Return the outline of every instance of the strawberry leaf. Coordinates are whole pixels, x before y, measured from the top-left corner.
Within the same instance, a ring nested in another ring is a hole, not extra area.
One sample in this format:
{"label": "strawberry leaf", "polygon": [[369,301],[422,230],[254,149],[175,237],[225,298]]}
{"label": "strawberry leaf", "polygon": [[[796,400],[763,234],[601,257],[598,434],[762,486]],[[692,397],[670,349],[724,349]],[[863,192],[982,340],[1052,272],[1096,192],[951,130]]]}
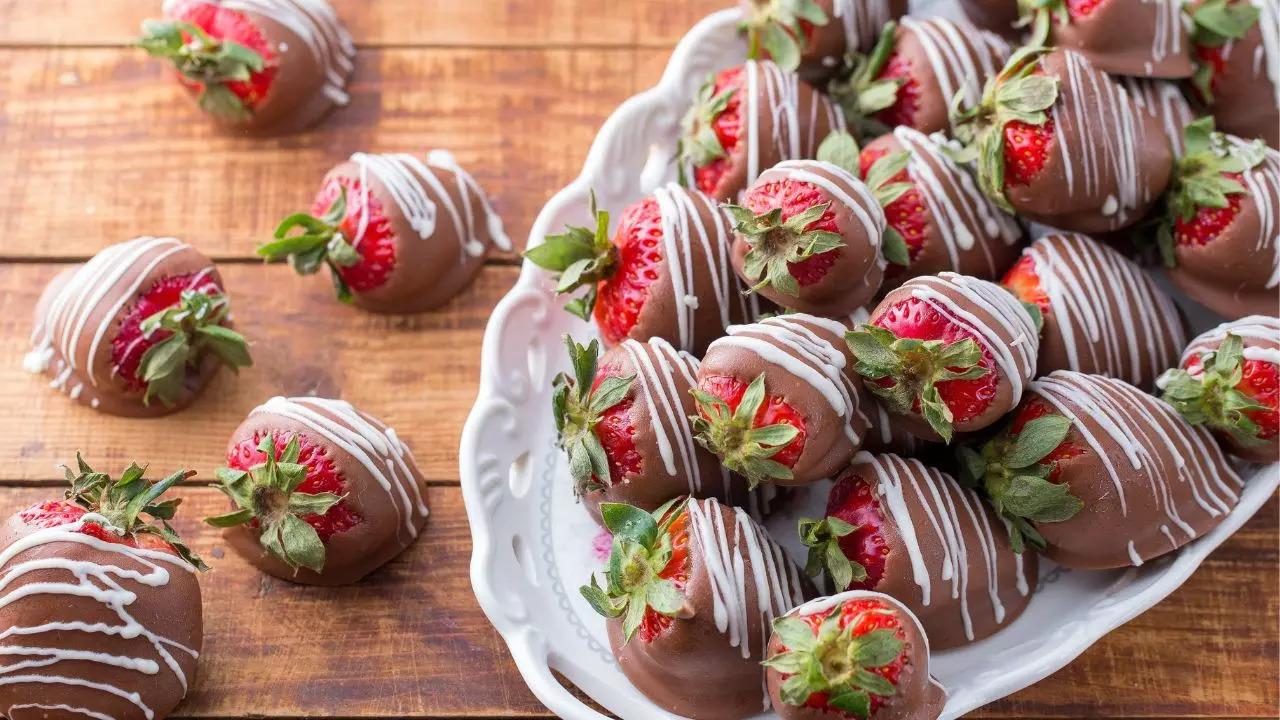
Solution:
{"label": "strawberry leaf", "polygon": [[784,221],[780,207],[757,215],[747,208],[727,203],[722,206],[734,220],[735,229],[750,248],[744,259],[744,274],[753,285],[750,290],[754,292],[770,286],[781,293],[792,296],[799,295],[800,286],[791,271],[791,265],[802,262],[816,255],[834,251],[844,246],[844,239],[836,233],[812,228],[829,210],[831,202],[807,208]]}
{"label": "strawberry leaf", "polygon": [[1218,348],[1201,356],[1202,370],[1195,376],[1183,369],[1169,369],[1157,381],[1164,401],[1170,405],[1190,424],[1205,426],[1227,435],[1243,447],[1255,447],[1266,443],[1259,435],[1261,429],[1248,413],[1266,410],[1264,406],[1239,390],[1244,371],[1243,340],[1238,334],[1227,333]]}
{"label": "strawberry leaf", "polygon": [[857,140],[849,133],[843,130],[835,130],[828,135],[819,146],[816,155],[816,159],[833,164],[845,170],[856,177],[860,177],[860,151]]}
{"label": "strawberry leaf", "polygon": [[570,473],[575,483],[575,490],[579,496],[591,491],[611,487],[616,479],[611,476],[607,453],[594,431],[606,412],[624,400],[634,386],[635,376],[624,378],[612,376],[604,377],[596,387],[596,377],[600,344],[594,340],[587,347],[577,344],[567,333],[563,338],[570,360],[572,375],[560,373],[553,380],[552,407],[560,446],[567,452]]}
{"label": "strawberry leaf", "polygon": [[785,424],[754,428],[754,419],[766,395],[764,376],[762,372],[748,387],[737,409],[731,413],[727,405],[719,398],[697,389],[691,391],[699,407],[699,414],[691,417],[695,438],[700,445],[720,458],[725,467],[746,477],[752,488],[763,482],[778,480],[789,480],[794,477],[790,468],[770,459],[792,441],[800,433],[795,427]]}
{"label": "strawberry leaf", "polygon": [[595,304],[598,283],[608,278],[616,270],[617,250],[608,237],[609,213],[597,209],[594,191],[590,198],[590,211],[597,224],[594,230],[586,227],[568,226],[565,233],[546,236],[543,242],[525,251],[524,257],[537,266],[555,273],[555,294],[560,295],[569,294],[584,288],[586,292],[566,305],[566,310],[585,320],[589,318]]}

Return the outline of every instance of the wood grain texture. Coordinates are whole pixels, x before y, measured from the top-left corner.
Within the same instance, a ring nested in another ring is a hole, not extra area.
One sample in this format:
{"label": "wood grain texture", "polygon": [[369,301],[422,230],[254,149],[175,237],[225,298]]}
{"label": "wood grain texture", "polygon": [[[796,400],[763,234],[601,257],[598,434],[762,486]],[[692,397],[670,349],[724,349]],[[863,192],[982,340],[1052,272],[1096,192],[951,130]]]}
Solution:
{"label": "wood grain texture", "polygon": [[117,49],[0,50],[0,218],[7,232],[0,244],[0,259],[84,259],[109,244],[141,234],[176,235],[216,258],[250,257],[286,214],[308,208],[324,174],[355,151],[424,151],[438,147],[450,149],[491,195],[513,241],[522,247],[536,213],[551,195],[577,175],[598,127],[623,99],[655,83],[670,52],[656,49],[560,50],[388,49],[362,53],[352,89],[352,105],[333,113],[316,131],[286,138],[254,139],[223,134],[205,120],[160,65],[133,51]]}
{"label": "wood grain texture", "polygon": [[63,265],[0,264],[0,403],[10,410],[0,416],[0,458],[5,458],[2,476],[7,481],[38,481],[61,477],[55,465],[74,460],[77,449],[109,466],[137,458],[159,468],[191,467],[206,479],[221,462],[229,435],[252,408],[274,395],[317,395],[342,397],[394,427],[413,449],[428,479],[458,482],[457,452],[462,424],[474,400],[479,377],[478,359],[484,326],[494,304],[515,283],[516,267],[486,266],[475,284],[439,312],[409,316],[376,316],[338,303],[325,276],[297,277],[286,265],[227,264],[220,268],[239,328],[251,342],[256,365],[235,375],[223,371],[192,408],[162,420],[112,418],[73,402],[49,387],[45,376],[25,373],[21,359],[28,349],[32,309],[45,282]]}
{"label": "wood grain texture", "polygon": [[[505,0],[331,0],[359,46],[542,47],[550,46],[671,47],[698,19],[732,4],[723,0],[594,0],[571,0],[516,2]],[[0,0],[0,46],[122,46],[136,40],[142,19],[159,16],[160,0]]]}

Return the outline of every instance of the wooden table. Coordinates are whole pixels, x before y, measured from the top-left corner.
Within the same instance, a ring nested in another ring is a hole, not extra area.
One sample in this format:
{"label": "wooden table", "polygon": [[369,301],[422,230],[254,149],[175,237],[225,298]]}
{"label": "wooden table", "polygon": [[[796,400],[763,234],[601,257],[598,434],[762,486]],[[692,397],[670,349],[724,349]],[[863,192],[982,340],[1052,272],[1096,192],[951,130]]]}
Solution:
{"label": "wooden table", "polygon": [[[526,688],[499,637],[476,606],[468,582],[470,541],[458,485],[459,430],[476,392],[481,337],[490,309],[517,276],[514,257],[494,257],[475,284],[442,312],[386,318],[361,313],[332,301],[327,282],[256,263],[251,252],[284,214],[307,206],[323,172],[352,152],[450,148],[492,194],[514,238],[523,237],[545,198],[576,175],[596,129],[618,102],[655,82],[675,42],[692,23],[728,0],[337,0],[336,5],[361,47],[351,106],[310,134],[260,142],[218,135],[197,115],[161,66],[126,46],[144,16],[157,10],[158,0],[0,0],[0,408],[0,510],[7,513],[59,491],[59,465],[80,450],[97,466],[117,472],[132,458],[163,471],[187,465],[209,480],[229,434],[250,408],[276,393],[338,395],[386,419],[412,445],[431,482],[432,515],[426,536],[400,558],[357,587],[331,590],[298,587],[257,574],[224,547],[197,519],[224,507],[220,496],[197,483],[184,491],[185,534],[216,569],[204,578],[207,639],[199,681],[179,713],[184,716],[536,717],[548,714]],[[224,372],[194,408],[163,422],[108,418],[73,404],[21,369],[33,303],[44,282],[68,263],[81,261],[106,245],[141,234],[175,235],[220,260],[242,329],[254,342],[257,365],[236,377]],[[1060,674],[974,715],[993,718],[1277,717],[1277,503],[1273,500],[1181,589],[1155,609],[1115,632]]]}

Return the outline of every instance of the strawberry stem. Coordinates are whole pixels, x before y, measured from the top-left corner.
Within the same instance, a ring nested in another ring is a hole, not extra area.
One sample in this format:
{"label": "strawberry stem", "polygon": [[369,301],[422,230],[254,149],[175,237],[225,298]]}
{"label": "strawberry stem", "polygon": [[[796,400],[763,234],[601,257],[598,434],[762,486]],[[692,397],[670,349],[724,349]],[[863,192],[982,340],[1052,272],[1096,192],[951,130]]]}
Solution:
{"label": "strawberry stem", "polygon": [[570,294],[585,287],[586,293],[567,302],[564,310],[584,320],[589,320],[596,301],[598,283],[610,277],[618,264],[618,252],[609,237],[610,214],[597,208],[595,195],[593,190],[590,196],[590,212],[596,223],[595,228],[568,226],[565,233],[547,236],[541,244],[533,246],[524,252],[524,257],[539,267],[556,273],[556,295]]}
{"label": "strawberry stem", "polygon": [[580,497],[591,491],[612,487],[615,479],[611,475],[607,454],[594,430],[601,420],[603,413],[624,400],[634,383],[636,377],[606,377],[596,388],[595,384],[600,344],[594,340],[585,348],[574,341],[570,335],[564,334],[563,340],[567,348],[573,374],[560,373],[553,380],[553,410],[560,446],[567,452],[570,472],[575,484],[576,494]]}
{"label": "strawberry stem", "polygon": [[329,267],[334,281],[336,296],[344,303],[352,302],[353,296],[339,269],[357,266],[364,259],[342,232],[341,225],[347,214],[347,189],[341,185],[339,194],[319,217],[303,212],[294,213],[285,218],[276,228],[273,241],[258,247],[257,254],[268,262],[286,260],[299,275],[312,275],[324,266]]}
{"label": "strawberry stem", "polygon": [[199,104],[202,109],[218,117],[235,120],[247,118],[251,113],[241,99],[228,87],[226,83],[250,81],[255,73],[261,72],[266,66],[265,59],[257,52],[235,41],[216,39],[198,26],[185,22],[166,20],[145,20],[142,25],[143,34],[136,44],[151,56],[170,60],[177,71],[189,80],[200,86]]}
{"label": "strawberry stem", "polygon": [[154,396],[170,408],[181,398],[188,369],[200,367],[208,353],[215,355],[222,363],[233,371],[252,365],[246,338],[223,324],[229,312],[229,299],[220,292],[207,293],[192,289],[182,290],[179,302],[144,319],[139,326],[144,338],[150,339],[158,332],[166,335],[146,350],[139,362],[136,377],[147,385],[142,401],[147,405]]}
{"label": "strawberry stem", "polygon": [[782,423],[761,427],[754,427],[755,417],[766,396],[764,377],[762,372],[748,386],[736,410],[731,411],[727,403],[715,396],[696,388],[691,391],[697,402],[700,414],[691,417],[696,439],[700,445],[719,457],[725,467],[746,477],[751,488],[768,481],[791,480],[794,476],[791,469],[771,458],[794,440],[800,433],[795,426]]}
{"label": "strawberry stem", "polygon": [[1192,425],[1202,425],[1227,434],[1240,445],[1246,447],[1264,445],[1265,441],[1259,435],[1261,429],[1248,413],[1267,409],[1238,389],[1243,379],[1244,370],[1243,341],[1239,335],[1228,333],[1218,348],[1202,357],[1202,371],[1194,375],[1183,369],[1169,369],[1157,381],[1157,385],[1162,391],[1162,399],[1173,407]]}
{"label": "strawberry stem", "polygon": [[728,203],[721,205],[731,216],[736,230],[750,247],[744,262],[744,273],[753,284],[749,291],[756,292],[769,286],[786,295],[797,296],[801,288],[789,267],[817,255],[844,248],[844,240],[838,233],[810,228],[821,220],[832,204],[828,202],[807,209],[783,221],[781,207],[758,215],[748,208]]}

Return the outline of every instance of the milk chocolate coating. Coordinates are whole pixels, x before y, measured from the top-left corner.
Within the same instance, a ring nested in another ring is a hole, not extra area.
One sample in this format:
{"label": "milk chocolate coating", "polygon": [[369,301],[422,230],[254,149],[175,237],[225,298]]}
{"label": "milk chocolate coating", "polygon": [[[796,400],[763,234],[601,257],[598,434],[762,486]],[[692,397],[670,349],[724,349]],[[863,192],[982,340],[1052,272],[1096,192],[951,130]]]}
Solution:
{"label": "milk chocolate coating", "polygon": [[[860,452],[838,482],[868,484],[883,519],[882,531],[887,549],[883,577],[870,590],[886,593],[904,603],[920,620],[935,650],[951,649],[988,637],[1018,618],[1028,605],[1038,577],[1036,555],[1030,551],[1019,555],[1008,544],[1008,524],[983,503],[975,492],[963,488],[949,475],[915,460],[891,454],[875,455]],[[923,568],[929,577],[917,579],[916,568]]]}
{"label": "milk chocolate coating", "polygon": [[[967,331],[983,351],[983,365],[998,376],[995,393],[984,410],[970,419],[954,421],[955,432],[973,432],[992,425],[1019,403],[1024,384],[1034,376],[1039,339],[1030,316],[1013,295],[994,283],[948,272],[937,275],[913,278],[887,295],[871,314],[870,323],[876,325],[900,303],[912,300],[922,301],[956,325]],[[942,440],[919,412],[899,416],[901,427],[923,439],[936,442]]]}
{"label": "milk chocolate coating", "polygon": [[1177,84],[1171,81],[1130,77],[1117,77],[1116,80],[1121,83],[1137,108],[1159,122],[1172,147],[1175,157],[1180,157],[1185,151],[1184,129],[1199,117],[1185,97]]}
{"label": "milk chocolate coating", "polygon": [[[396,258],[388,279],[377,288],[353,293],[356,306],[377,313],[417,313],[439,308],[470,284],[482,268],[486,254],[494,246],[507,250],[512,249],[501,222],[480,187],[447,151],[433,150],[424,158],[403,154],[370,155],[359,152],[327,173],[325,184],[336,177],[351,194],[356,186],[376,199],[394,232]],[[358,247],[360,238],[347,239]]]}
{"label": "milk chocolate coating", "polygon": [[1046,75],[1059,79],[1059,100],[1048,113],[1055,126],[1045,162],[1031,182],[1024,185],[1006,184],[1005,195],[1021,217],[1061,229],[1089,233],[1116,230],[1136,223],[1145,216],[1169,182],[1173,161],[1171,146],[1159,122],[1138,108],[1121,86],[1079,54],[1059,49],[1041,58],[1040,67]]}
{"label": "milk chocolate coating", "polygon": [[[907,11],[908,0],[860,0],[838,3],[834,0],[814,0],[828,18],[825,24],[813,26],[802,52],[797,72],[802,79],[819,87],[839,71],[848,52],[869,52],[874,46],[880,31],[889,21],[902,17]],[[747,16],[769,3],[765,0],[739,0],[739,6]]]}
{"label": "milk chocolate coating", "polygon": [[1040,376],[1056,370],[1073,370],[1119,378],[1141,388],[1152,389],[1156,378],[1175,361],[1186,342],[1186,324],[1176,304],[1142,269],[1116,251],[1080,234],[1052,234],[1035,241],[1023,254],[1031,258],[1050,307],[1043,315],[1038,370]]}
{"label": "milk chocolate coating", "polygon": [[[696,720],[736,720],[753,717],[767,709],[762,662],[773,619],[814,595],[814,590],[784,552],[744,510],[725,506],[713,499],[691,501],[689,505],[689,577],[683,591],[687,603],[670,628],[648,643],[637,636],[624,645],[621,618],[606,621],[610,645],[622,671],[640,692],[667,711]],[[717,604],[726,619],[717,622]],[[757,593],[762,586],[770,591],[763,597]],[[732,582],[731,577],[745,578],[743,583]],[[730,569],[741,561],[741,571]]]}
{"label": "milk chocolate coating", "polygon": [[112,342],[121,324],[139,299],[162,279],[191,274],[197,288],[212,283],[221,289],[223,281],[210,260],[199,251],[172,238],[142,237],[107,247],[87,263],[59,273],[44,290],[35,308],[32,337],[34,348],[23,363],[26,370],[48,374],[51,386],[79,403],[108,414],[129,417],[160,417],[189,407],[223,364],[210,352],[188,368],[182,392],[169,407],[157,398],[143,404],[144,390],[129,388],[112,364]]}
{"label": "milk chocolate coating", "polygon": [[[1193,358],[1199,358],[1203,366],[1203,356],[1217,350],[1228,333],[1241,337],[1244,347],[1244,362],[1261,361],[1280,366],[1280,318],[1264,316],[1249,316],[1236,321],[1222,324],[1198,336],[1188,345],[1179,362],[1184,369]],[[1229,454],[1256,463],[1271,463],[1280,461],[1280,436],[1275,436],[1260,445],[1241,445],[1229,433],[1215,433]]]}
{"label": "milk chocolate coating", "polygon": [[961,9],[971,22],[982,29],[998,34],[1010,41],[1018,41],[1024,33],[1023,29],[1013,27],[1020,18],[1017,0],[959,0]]}
{"label": "milk chocolate coating", "polygon": [[286,442],[296,433],[324,448],[324,455],[344,481],[344,503],[360,520],[353,528],[334,534],[325,544],[326,557],[322,573],[303,568],[295,570],[262,548],[258,529],[245,525],[224,529],[223,536],[235,551],[260,570],[278,578],[306,585],[333,586],[353,584],[389,561],[411,544],[425,525],[427,518],[427,486],[412,454],[383,423],[341,401],[312,398],[275,398],[254,410],[234,432],[228,444],[227,457],[233,457],[240,443],[274,433]]}
{"label": "milk chocolate coating", "polygon": [[[800,284],[798,295],[787,294],[770,285],[759,290],[760,294],[781,306],[800,312],[829,317],[846,315],[866,305],[879,290],[887,263],[882,256],[881,247],[885,224],[884,212],[872,191],[859,179],[844,169],[830,163],[814,160],[786,161],[765,172],[744,194],[743,204],[759,216],[781,206],[781,198],[768,187],[776,183],[799,183],[814,189],[823,197],[817,204],[827,203],[844,246],[825,254],[836,258],[819,281],[809,284]],[[753,286],[759,281],[748,278],[744,270],[745,258],[751,247],[744,235],[737,233],[733,245],[733,267],[746,286]]]}
{"label": "milk chocolate coating", "polygon": [[[7,582],[0,592],[0,626],[9,632],[56,623],[80,623],[143,630],[139,635],[75,629],[52,629],[0,638],[0,649],[10,661],[0,672],[0,712],[12,720],[73,720],[89,714],[126,720],[162,720],[177,706],[194,683],[203,637],[201,594],[194,569],[175,555],[111,545],[67,530],[32,528],[15,515],[8,520],[2,532],[5,541],[0,572]],[[155,665],[154,673],[93,660],[81,652],[123,658]],[[89,587],[97,591],[116,590],[131,594],[118,607],[87,594],[73,595],[71,589],[84,593]],[[47,650],[39,654],[19,654],[20,648]],[[73,574],[68,563],[87,572],[83,575]],[[28,563],[49,565],[42,568],[21,568]],[[42,678],[46,681],[17,681],[21,677]],[[80,712],[64,711],[59,705],[80,708]],[[24,549],[12,545],[15,541],[32,544]],[[125,576],[124,572],[139,573],[143,580]],[[166,653],[177,667],[176,671],[166,662]],[[74,683],[96,683],[99,688]]]}
{"label": "milk chocolate coating", "polygon": [[[884,700],[884,704],[871,716],[876,720],[936,720],[940,715],[947,699],[947,692],[930,674],[930,640],[917,617],[901,602],[885,594],[865,591],[848,591],[834,596],[817,599],[791,610],[787,616],[809,617],[815,615],[826,615],[850,601],[876,600],[892,611],[897,618],[905,645],[905,661],[897,682],[894,695]],[[820,709],[790,706],[781,700],[782,674],[770,668],[767,672],[768,688],[773,707],[782,720],[834,720],[841,717],[850,717]],[[781,640],[775,635],[770,638],[768,657],[773,657],[786,649]]]}
{"label": "milk chocolate coating", "polygon": [[699,385],[712,377],[731,377],[746,385],[763,373],[766,393],[782,400],[803,418],[805,434],[803,450],[792,468],[793,478],[780,484],[805,485],[830,477],[851,459],[866,437],[873,407],[859,379],[853,375],[853,359],[843,338],[844,326],[835,321],[802,314],[788,314],[732,329],[730,335],[715,342],[709,348],[698,372]]}
{"label": "milk chocolate coating", "polygon": [[965,107],[980,103],[985,81],[1001,71],[1011,52],[1008,43],[997,35],[981,30],[966,22],[936,18],[922,19],[904,16],[895,31],[895,54],[909,64],[916,87],[916,105],[910,126],[924,133],[950,132],[949,112],[953,98],[959,93],[963,96]]}
{"label": "milk chocolate coating", "polygon": [[847,130],[842,111],[825,96],[793,73],[788,73],[771,61],[748,61],[743,66],[742,85],[735,91],[742,94],[741,117],[741,139],[727,156],[726,171],[710,194],[716,201],[735,201],[741,191],[756,181],[761,173],[784,160],[815,158],[819,144],[834,130]]}
{"label": "milk chocolate coating", "polygon": [[1189,426],[1170,406],[1120,380],[1060,370],[1032,383],[1027,402],[1042,402],[1073,422],[1065,443],[1082,451],[1057,460],[1057,481],[1069,484],[1071,494],[1083,501],[1083,510],[1067,521],[1035,524],[1049,546],[1042,554],[1055,562],[1075,569],[1104,569],[1138,565],[1177,549],[1216,527],[1236,505],[1242,482],[1207,429]]}
{"label": "milk chocolate coating", "polygon": [[[896,287],[910,278],[950,271],[987,280],[997,280],[1016,260],[1024,231],[1015,218],[1006,214],[980,190],[975,178],[944,153],[942,135],[929,136],[904,126],[869,143],[863,152],[892,154],[906,150],[912,154],[907,169],[908,179],[925,211],[926,223],[923,242],[908,266],[891,265],[886,271],[885,288]],[[894,205],[887,213],[892,217]]]}
{"label": "milk chocolate coating", "polygon": [[[262,11],[251,9],[238,0],[166,0],[164,11],[166,18],[180,17],[177,12],[184,6],[194,4],[219,5],[241,12],[260,32],[275,57],[269,60],[276,68],[276,72],[264,99],[242,119],[214,117],[217,122],[232,131],[253,135],[280,135],[300,132],[317,124],[332,110],[349,102],[346,85],[354,66],[355,48],[346,30],[325,0],[259,0]],[[184,83],[194,100],[199,91]]]}
{"label": "milk chocolate coating", "polygon": [[1190,77],[1193,72],[1190,37],[1182,15],[1182,0],[1145,0],[1138,2],[1123,0],[1102,0],[1088,14],[1072,17],[1068,23],[1051,22],[1049,45],[1076,51],[1087,57],[1098,69],[1119,75],[1178,79]]}
{"label": "milk chocolate coating", "polygon": [[[1275,68],[1280,59],[1280,10],[1272,1],[1253,2],[1261,12],[1260,20],[1249,28],[1241,39],[1228,41],[1220,54],[1226,65],[1213,81],[1211,111],[1218,129],[1248,139],[1260,138],[1273,148],[1280,148],[1280,100],[1275,83],[1276,73],[1267,68]],[[1272,43],[1267,45],[1265,27],[1271,33]]]}
{"label": "milk chocolate coating", "polygon": [[[1177,266],[1166,270],[1172,283],[1195,300],[1228,319],[1233,319],[1251,315],[1280,315],[1280,170],[1280,151],[1266,147],[1263,162],[1243,174],[1242,182],[1249,195],[1241,200],[1239,212],[1226,229],[1204,244],[1178,244],[1174,250]],[[1238,146],[1245,142],[1228,136],[1228,142]]]}
{"label": "milk chocolate coating", "polygon": [[635,377],[628,398],[631,402],[628,417],[635,431],[632,437],[641,461],[641,472],[618,478],[608,487],[587,492],[581,497],[586,509],[599,522],[601,502],[625,503],[650,511],[679,496],[710,497],[748,507],[757,496],[748,492],[743,480],[722,467],[719,459],[695,441],[689,417],[697,414],[697,405],[690,391],[695,384],[699,361],[690,355],[676,350],[665,340],[655,338],[646,343],[628,340],[606,352],[599,361],[599,374],[608,377]]}
{"label": "milk chocolate coating", "polygon": [[773,306],[748,293],[734,273],[729,257],[733,234],[731,220],[718,203],[703,193],[671,183],[654,191],[652,196],[628,208],[625,214],[640,211],[643,203],[656,203],[663,219],[664,235],[658,245],[664,260],[655,268],[659,276],[651,283],[635,324],[628,333],[628,338],[642,342],[658,336],[681,350],[700,356],[712,341],[724,335],[726,326],[752,321]]}

